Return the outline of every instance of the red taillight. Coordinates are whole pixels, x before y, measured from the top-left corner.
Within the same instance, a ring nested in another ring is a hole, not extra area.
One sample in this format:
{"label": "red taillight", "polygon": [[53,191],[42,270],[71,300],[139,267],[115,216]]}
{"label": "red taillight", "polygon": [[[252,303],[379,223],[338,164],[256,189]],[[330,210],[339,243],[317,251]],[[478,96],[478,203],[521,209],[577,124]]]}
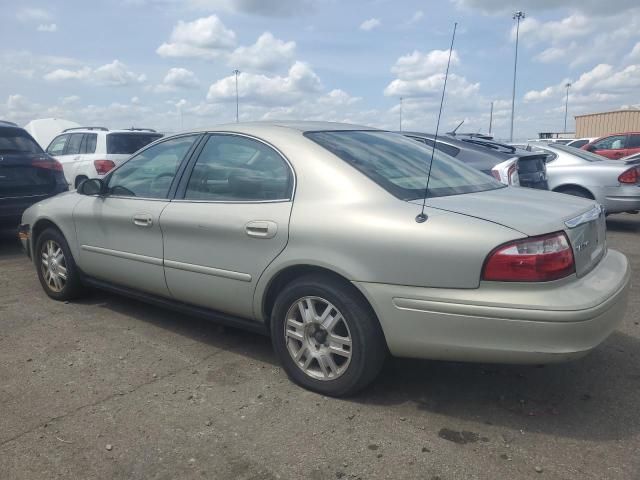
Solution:
{"label": "red taillight", "polygon": [[96,170],[99,175],[103,175],[107,173],[112,169],[115,167],[115,163],[113,161],[109,160],[96,160],[95,159],[94,164]]}
{"label": "red taillight", "polygon": [[517,169],[517,162],[514,162],[509,168],[507,173],[508,183],[510,185],[519,185],[519,177]]}
{"label": "red taillight", "polygon": [[634,167],[624,172],[618,177],[618,182],[628,184],[633,184],[637,183],[640,179],[640,167]]}
{"label": "red taillight", "polygon": [[562,232],[552,234],[528,238],[508,243],[497,248],[488,256],[483,269],[482,279],[490,281],[523,282],[536,282],[556,280],[567,276],[575,272],[575,266],[572,248],[566,235]]}
{"label": "red taillight", "polygon": [[51,170],[58,171],[62,172],[63,170],[62,164],[54,159],[41,158],[37,158],[32,160],[31,164],[33,167]]}
{"label": "red taillight", "polygon": [[497,170],[493,169],[491,171],[492,176],[496,179],[496,180],[501,181],[500,173]]}

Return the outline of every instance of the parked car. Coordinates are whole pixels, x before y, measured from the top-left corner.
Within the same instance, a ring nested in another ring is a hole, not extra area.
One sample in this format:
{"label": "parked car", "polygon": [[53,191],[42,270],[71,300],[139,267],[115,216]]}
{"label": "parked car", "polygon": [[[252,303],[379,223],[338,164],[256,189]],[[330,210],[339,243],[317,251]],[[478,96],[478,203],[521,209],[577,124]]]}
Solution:
{"label": "parked car", "polygon": [[[436,149],[441,151],[509,185],[519,186],[542,189],[547,189],[546,177],[545,156],[540,154],[523,151],[510,146],[504,145],[489,141],[471,137],[455,138],[446,135],[438,137]],[[406,136],[432,147],[434,143],[434,135],[417,132],[401,132]],[[493,147],[486,147],[487,143]]]}
{"label": "parked car", "polygon": [[[346,395],[361,389],[376,377],[388,352],[395,356],[466,361],[522,363],[556,362],[582,356],[600,344],[623,318],[630,274],[626,256],[606,246],[604,214],[596,202],[540,190],[509,187],[447,155],[431,149],[399,134],[357,126],[323,122],[261,122],[229,125],[164,138],[142,150],[103,178],[85,180],[78,190],[34,205],[23,216],[24,248],[32,256],[42,288],[53,300],[70,300],[82,294],[84,284],[104,288],[183,312],[215,318],[222,322],[270,334],[275,351],[288,375],[302,386],[327,395]],[[423,198],[429,171],[428,199]]]}
{"label": "parked car", "polygon": [[575,139],[569,138],[538,138],[536,139],[531,139],[527,140],[527,144],[528,143],[542,142],[547,144],[551,143],[568,144],[573,141],[575,141]]}
{"label": "parked car", "polygon": [[581,147],[584,150],[612,159],[619,159],[636,153],[640,153],[640,132],[630,132],[626,133],[614,134],[599,138]]}
{"label": "parked car", "polygon": [[102,177],[112,169],[127,159],[138,150],[163,136],[151,129],[136,129],[110,130],[104,127],[80,127],[76,128],[69,128],[53,139],[47,148],[47,153],[55,157],[63,165],[65,176],[70,186],[76,188],[85,179]]}
{"label": "parked car", "polygon": [[594,137],[589,137],[587,138],[583,138],[577,139],[567,143],[566,145],[575,148],[581,148],[585,145],[597,139]]}
{"label": "parked car", "polygon": [[17,227],[25,209],[35,203],[64,191],[68,189],[60,163],[46,154],[29,134],[14,123],[4,121],[0,121],[0,227]]}
{"label": "parked car", "polygon": [[563,145],[550,144],[537,146],[540,150],[548,153],[547,168],[547,175],[550,189],[558,192],[595,200],[605,207],[607,213],[619,213],[623,212],[636,213],[640,210],[640,158],[623,161],[613,161],[586,151]]}

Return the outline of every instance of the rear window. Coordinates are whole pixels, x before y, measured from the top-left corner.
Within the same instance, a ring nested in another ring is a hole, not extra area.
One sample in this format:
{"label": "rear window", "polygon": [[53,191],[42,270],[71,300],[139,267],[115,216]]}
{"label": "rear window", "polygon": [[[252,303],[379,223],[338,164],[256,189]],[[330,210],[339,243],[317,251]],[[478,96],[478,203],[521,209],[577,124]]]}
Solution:
{"label": "rear window", "polygon": [[161,134],[122,133],[121,133],[113,133],[107,135],[107,154],[131,154],[139,150],[150,143],[162,137]]}
{"label": "rear window", "polygon": [[599,162],[605,160],[606,158],[588,151],[564,145],[553,144],[553,148],[557,150],[562,151],[590,162]]}
{"label": "rear window", "polygon": [[[433,149],[401,135],[388,132],[370,131],[327,131],[325,132],[306,132],[305,136],[331,152],[358,170],[395,196],[404,200],[415,200],[423,197]],[[501,188],[505,186],[487,175],[480,172],[437,150],[434,154],[428,193],[429,198],[477,192]]]}
{"label": "rear window", "polygon": [[33,153],[37,154],[44,153],[42,149],[27,132],[19,128],[0,128],[0,154],[19,153]]}

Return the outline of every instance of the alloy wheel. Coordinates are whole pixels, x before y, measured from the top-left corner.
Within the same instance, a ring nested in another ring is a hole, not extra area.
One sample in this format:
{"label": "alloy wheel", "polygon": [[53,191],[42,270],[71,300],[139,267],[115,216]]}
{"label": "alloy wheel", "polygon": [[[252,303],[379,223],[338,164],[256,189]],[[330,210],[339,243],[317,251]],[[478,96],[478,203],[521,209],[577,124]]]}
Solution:
{"label": "alloy wheel", "polygon": [[319,297],[303,297],[292,304],[287,313],[284,332],[287,349],[293,361],[306,375],[319,380],[334,380],[344,374],[350,363],[352,356],[352,339],[350,330],[341,312],[331,302]]}
{"label": "alloy wheel", "polygon": [[61,292],[65,286],[67,281],[67,267],[64,253],[60,245],[53,240],[47,240],[42,247],[41,256],[41,267],[44,280],[48,287],[54,292]]}

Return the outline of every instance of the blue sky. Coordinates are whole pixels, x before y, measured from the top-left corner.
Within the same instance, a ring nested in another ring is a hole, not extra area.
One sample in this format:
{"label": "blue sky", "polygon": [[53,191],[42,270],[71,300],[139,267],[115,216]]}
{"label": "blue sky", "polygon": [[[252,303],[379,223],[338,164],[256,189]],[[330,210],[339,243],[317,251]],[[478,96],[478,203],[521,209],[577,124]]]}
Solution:
{"label": "blue sky", "polygon": [[136,125],[171,131],[212,125],[235,120],[235,83],[231,71],[239,68],[240,111],[242,120],[299,118],[344,121],[397,129],[400,96],[404,97],[404,128],[433,132],[453,22],[459,22],[443,119],[444,130],[465,119],[464,131],[488,131],[490,101],[494,101],[494,134],[503,138],[508,135],[514,46],[512,10],[523,9],[527,15],[521,26],[515,134],[517,138],[533,137],[539,131],[559,131],[563,128],[565,83],[571,82],[568,129],[573,129],[572,115],[621,108],[640,108],[640,6],[632,0],[523,0],[509,7],[499,0],[392,1],[318,0],[140,0],[0,2],[0,16],[5,20],[0,35],[0,117],[24,123],[32,119],[54,116],[82,123],[118,127]]}

